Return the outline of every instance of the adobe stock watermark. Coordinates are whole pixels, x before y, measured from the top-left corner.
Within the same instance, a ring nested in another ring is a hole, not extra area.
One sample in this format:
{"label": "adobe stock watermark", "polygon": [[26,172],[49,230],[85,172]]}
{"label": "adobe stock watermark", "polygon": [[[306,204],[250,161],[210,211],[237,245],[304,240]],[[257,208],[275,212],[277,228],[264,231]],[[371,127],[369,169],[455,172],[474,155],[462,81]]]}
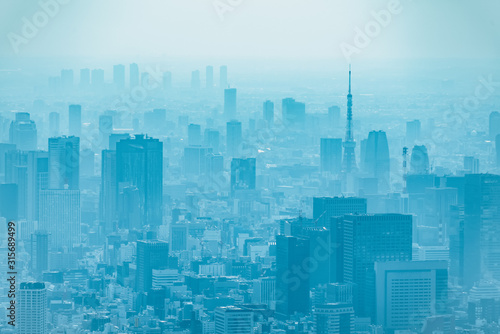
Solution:
{"label": "adobe stock watermark", "polygon": [[363,29],[357,26],[354,27],[354,32],[355,34],[352,43],[341,42],[340,47],[341,51],[346,60],[350,63],[353,55],[360,54],[362,50],[366,48],[371,44],[373,40],[377,38],[385,28],[389,26],[392,21],[394,16],[401,14],[403,7],[399,0],[390,0],[387,5],[386,9],[382,9],[377,11],[371,11],[371,17],[373,18],[364,25]]}
{"label": "adobe stock watermark", "polygon": [[62,5],[68,4],[71,0],[42,0],[38,2],[40,9],[29,18],[23,16],[21,20],[22,22],[20,33],[11,32],[7,33],[7,38],[15,54],[19,54],[19,49],[21,45],[26,45],[34,38],[38,35],[39,31],[45,27],[50,21],[53,18],[59,13]]}
{"label": "adobe stock watermark", "polygon": [[237,8],[242,5],[242,3],[246,0],[216,0],[212,3],[214,8],[214,9],[219,17],[220,20],[223,21],[225,20],[225,15],[230,12],[232,12]]}

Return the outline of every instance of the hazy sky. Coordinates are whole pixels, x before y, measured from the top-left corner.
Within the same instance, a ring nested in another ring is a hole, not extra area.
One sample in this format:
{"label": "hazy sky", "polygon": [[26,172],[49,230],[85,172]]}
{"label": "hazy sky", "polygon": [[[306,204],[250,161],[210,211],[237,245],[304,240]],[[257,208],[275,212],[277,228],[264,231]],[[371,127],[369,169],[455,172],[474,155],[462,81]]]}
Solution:
{"label": "hazy sky", "polygon": [[[89,57],[152,57],[161,56],[202,58],[206,57],[284,59],[325,59],[342,58],[341,43],[354,45],[355,27],[363,29],[374,20],[372,12],[387,9],[391,1],[369,0],[161,0],[141,1],[119,0],[65,0],[66,4],[60,5],[57,13],[45,22],[39,1],[0,1],[0,57],[54,56]],[[375,33],[369,46],[358,48],[359,52],[354,58],[471,58],[497,58],[500,54],[500,2],[495,0],[399,0],[400,14],[393,14],[388,24]],[[44,24],[34,36],[24,37],[22,31],[26,21],[33,23],[34,15]],[[18,54],[16,54],[9,40],[17,37]],[[226,11],[217,13],[216,6]],[[58,0],[41,0],[48,3]]]}

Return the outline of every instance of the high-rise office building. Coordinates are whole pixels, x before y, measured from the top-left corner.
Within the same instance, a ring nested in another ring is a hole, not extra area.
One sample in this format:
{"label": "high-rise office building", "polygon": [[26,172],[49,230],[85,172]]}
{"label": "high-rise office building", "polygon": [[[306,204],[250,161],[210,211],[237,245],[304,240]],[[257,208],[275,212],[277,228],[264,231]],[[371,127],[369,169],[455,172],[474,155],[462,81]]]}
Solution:
{"label": "high-rise office building", "polygon": [[500,279],[500,268],[497,263],[500,263],[500,226],[498,223],[500,220],[500,176],[489,174],[467,174],[465,177],[465,186],[464,211],[465,215],[464,226],[464,285],[470,288],[482,278],[489,277],[496,279]]}
{"label": "high-rise office building", "polygon": [[406,141],[407,145],[414,145],[415,141],[419,140],[421,135],[421,122],[418,120],[412,120],[414,121],[410,121],[406,122]]}
{"label": "high-rise office building", "polygon": [[332,106],[328,108],[328,118],[330,127],[334,128],[338,128],[340,125],[340,107],[336,106]]}
{"label": "high-rise office building", "polygon": [[419,146],[417,145],[413,147],[411,156],[410,165],[410,173],[415,174],[429,174],[430,170],[429,165],[429,158],[427,148],[423,145]]}
{"label": "high-rise office building", "polygon": [[236,117],[237,113],[237,92],[236,88],[228,88],[224,90],[224,117],[227,119],[232,119]]}
{"label": "high-rise office building", "polygon": [[24,282],[20,284],[17,299],[17,321],[16,325],[18,334],[45,334],[49,333],[47,326],[48,321],[47,316],[48,301],[47,300],[47,291],[44,283],[34,282]]}
{"label": "high-rise office building", "polygon": [[60,135],[60,117],[59,113],[55,112],[51,112],[49,115],[49,136],[52,137],[56,137]]}
{"label": "high-rise office building", "polygon": [[448,293],[448,261],[408,261],[406,262],[375,262],[376,290],[376,324],[383,326],[387,331],[405,330],[409,328],[421,328],[427,317],[447,313]]}
{"label": "high-rise office building", "polygon": [[137,203],[132,203],[139,209],[140,215],[140,220],[139,225],[143,226],[147,225],[158,226],[162,224],[162,204],[163,182],[163,143],[156,139],[137,134],[134,139],[126,139],[122,140],[116,144],[116,150],[117,182],[118,192],[124,187],[137,187],[139,197]]}
{"label": "high-rise office building", "polygon": [[117,217],[117,177],[116,154],[116,150],[102,150],[101,169],[101,182],[99,206],[100,220],[104,224],[106,232],[112,231],[113,224]]}
{"label": "high-rise office building", "polygon": [[206,69],[206,88],[208,89],[212,89],[214,86],[214,71],[213,66],[207,66]]}
{"label": "high-rise office building", "polygon": [[118,65],[114,65],[113,68],[113,82],[115,89],[122,90],[125,88],[125,66],[120,64]]}
{"label": "high-rise office building", "polygon": [[384,193],[389,191],[391,186],[390,177],[390,160],[388,143],[386,133],[382,131],[370,131],[366,146],[365,160],[363,165],[369,176],[378,179],[378,190]]}
{"label": "high-rise office building", "polygon": [[5,153],[5,179],[6,183],[12,183],[17,185],[17,214],[19,219],[26,219],[27,213],[27,205],[28,177],[27,173],[28,153],[17,150],[11,151]]}
{"label": "high-rise office building", "polygon": [[274,104],[272,101],[268,100],[263,103],[263,118],[267,123],[268,127],[273,127],[274,125]]}
{"label": "high-rise office building", "polygon": [[133,63],[129,65],[129,78],[130,88],[134,88],[138,86],[139,86],[139,68],[137,64],[135,63]]}
{"label": "high-rise office building", "polygon": [[192,72],[191,77],[191,89],[195,90],[199,90],[201,87],[200,71],[198,70],[196,70]]}
{"label": "high-rise office building", "polygon": [[291,236],[277,235],[276,238],[276,313],[278,317],[287,318],[297,312],[305,314],[309,312],[309,306],[310,298],[309,294],[310,288],[309,279],[309,275],[303,263],[307,263],[310,248],[308,239],[300,238]]}
{"label": "high-rise office building", "polygon": [[261,277],[253,280],[253,286],[252,303],[257,304],[266,304],[270,309],[273,308],[276,294],[276,281],[275,277]]}
{"label": "high-rise office building", "polygon": [[236,121],[232,120],[234,121],[227,122],[226,129],[226,150],[228,155],[232,157],[238,157],[241,149],[240,145],[242,144],[242,126],[241,122]]}
{"label": "high-rise office building", "polygon": [[215,325],[215,334],[254,334],[253,325],[253,312],[250,310],[246,310],[238,307],[232,306],[225,307],[220,307],[216,308],[214,315]]}
{"label": "high-rise office building", "polygon": [[500,135],[500,112],[496,111],[494,111],[490,113],[489,118],[489,136],[491,139],[495,139],[495,138],[499,133]]}
{"label": "high-rise office building", "polygon": [[34,274],[40,276],[44,270],[48,270],[49,240],[49,234],[45,231],[39,230],[32,234],[31,235],[31,269]]}
{"label": "high-rise office building", "polygon": [[113,116],[111,115],[100,115],[99,118],[99,132],[101,144],[100,146],[103,147],[107,147],[108,141],[109,141],[109,137],[113,131]]}
{"label": "high-rise office building", "polygon": [[233,158],[231,162],[231,191],[233,192],[243,190],[254,190],[256,187],[256,159],[254,158],[241,159],[237,158]]}
{"label": "high-rise office building", "polygon": [[313,219],[317,222],[317,226],[329,227],[331,217],[339,217],[348,214],[365,214],[367,211],[367,201],[365,198],[347,197],[313,197]]}
{"label": "high-rise office building", "polygon": [[26,201],[27,207],[26,218],[30,221],[38,221],[39,209],[39,198],[40,190],[44,190],[48,189],[49,180],[49,171],[48,152],[36,151],[31,151],[27,153],[27,186]]}
{"label": "high-rise office building", "polygon": [[64,247],[71,251],[74,244],[79,244],[81,240],[81,215],[80,190],[60,190],[50,189],[48,190],[40,190],[39,210],[39,228],[46,231],[50,234],[50,249],[58,249]]}
{"label": "high-rise office building", "polygon": [[282,117],[284,125],[290,126],[296,128],[303,129],[305,124],[306,110],[305,103],[297,102],[292,98],[286,98],[282,100]]}
{"label": "high-rise office building", "polygon": [[353,301],[355,311],[358,316],[375,318],[375,296],[373,276],[374,262],[399,261],[410,261],[412,257],[412,216],[399,214],[377,214],[375,215],[347,215],[337,220],[337,233],[341,234],[343,262],[343,282],[356,284]]}
{"label": "high-rise office building", "polygon": [[76,137],[58,137],[56,138],[49,138],[49,155],[48,159],[49,169],[49,189],[68,189],[75,190],[79,189],[79,170],[80,142],[80,138]]}
{"label": "high-rise office building", "polygon": [[182,223],[178,222],[170,225],[170,238],[171,251],[174,252],[187,250],[187,243],[189,232],[189,227],[188,223]]}
{"label": "high-rise office building", "polygon": [[81,89],[88,89],[90,86],[91,79],[90,74],[90,69],[86,68],[80,70],[80,84],[79,84]]}
{"label": "high-rise office building", "polygon": [[34,121],[30,119],[30,113],[21,112],[16,113],[15,120],[11,122],[9,132],[9,142],[16,145],[17,149],[22,151],[37,150],[37,130],[36,125]]}
{"label": "high-rise office building", "polygon": [[82,118],[81,117],[81,105],[70,105],[69,108],[69,134],[70,136],[81,137]]}
{"label": "high-rise office building", "polygon": [[479,161],[480,160],[472,156],[464,156],[464,171],[467,173],[474,174],[478,174],[480,169]]}
{"label": "high-rise office building", "polygon": [[342,162],[342,139],[336,138],[321,138],[320,143],[320,169],[322,173],[326,173],[337,174],[341,172]]}
{"label": "high-rise office building", "polygon": [[188,145],[191,146],[201,145],[202,143],[201,130],[201,126],[198,124],[189,124],[188,129]]}
{"label": "high-rise office building", "polygon": [[212,153],[212,149],[210,148],[198,146],[189,146],[184,148],[184,173],[187,175],[200,175],[209,173],[210,163],[210,156]]}
{"label": "high-rise office building", "polygon": [[204,143],[207,147],[211,148],[214,153],[219,153],[220,151],[219,147],[220,141],[220,135],[219,131],[211,129],[205,129],[204,136]]}
{"label": "high-rise office building", "polygon": [[219,85],[220,89],[226,89],[228,85],[228,70],[227,66],[221,66],[220,69],[220,83]]}
{"label": "high-rise office building", "polygon": [[325,304],[316,305],[313,310],[315,333],[320,334],[347,334],[354,333],[354,310],[352,304],[338,303],[329,303]]}
{"label": "high-rise office building", "polygon": [[168,242],[157,240],[141,240],[137,242],[137,259],[136,282],[136,290],[142,292],[148,292],[152,287],[152,279],[153,269],[168,269],[168,262],[169,246]]}

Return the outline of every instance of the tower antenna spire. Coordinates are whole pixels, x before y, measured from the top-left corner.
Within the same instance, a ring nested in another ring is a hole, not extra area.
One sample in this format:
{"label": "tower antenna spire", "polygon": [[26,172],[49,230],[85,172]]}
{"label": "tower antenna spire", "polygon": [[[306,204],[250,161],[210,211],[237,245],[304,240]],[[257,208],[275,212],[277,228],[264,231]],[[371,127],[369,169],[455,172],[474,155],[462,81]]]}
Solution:
{"label": "tower antenna spire", "polygon": [[349,94],[351,94],[351,64],[349,64]]}

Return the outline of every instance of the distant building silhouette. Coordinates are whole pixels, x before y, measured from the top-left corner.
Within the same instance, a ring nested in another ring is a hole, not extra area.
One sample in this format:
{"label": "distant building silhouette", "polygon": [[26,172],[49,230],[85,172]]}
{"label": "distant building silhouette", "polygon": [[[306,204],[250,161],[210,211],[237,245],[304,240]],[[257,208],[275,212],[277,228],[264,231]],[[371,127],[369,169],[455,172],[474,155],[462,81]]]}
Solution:
{"label": "distant building silhouette", "polygon": [[224,89],[224,117],[227,119],[232,119],[236,117],[237,113],[237,90],[234,88],[226,88],[228,89]]}
{"label": "distant building silhouette", "polygon": [[15,144],[18,149],[24,151],[33,150],[37,150],[37,130],[36,125],[34,121],[30,119],[30,113],[18,112],[15,117],[15,120],[11,123],[9,131],[9,140],[10,144]]}
{"label": "distant building silhouette", "polygon": [[72,136],[70,137],[65,137],[49,138],[49,155],[48,159],[49,167],[49,189],[64,189],[79,190],[80,138]]}
{"label": "distant building silhouette", "polygon": [[429,158],[427,148],[423,145],[419,146],[415,145],[412,150],[410,164],[410,173],[415,174],[429,174],[430,170],[429,165]]}
{"label": "distant building silhouette", "polygon": [[322,173],[326,173],[337,174],[341,172],[342,166],[342,139],[338,138],[321,138],[320,143],[320,169]]}
{"label": "distant building silhouette", "polygon": [[418,120],[412,120],[414,121],[410,121],[406,122],[406,141],[407,145],[412,145],[416,142],[414,141],[420,140],[421,132],[421,122]]}
{"label": "distant building silhouette", "polygon": [[490,113],[489,118],[489,136],[491,139],[495,139],[498,134],[500,134],[500,112],[496,111],[494,111]]}
{"label": "distant building silhouette", "polygon": [[240,146],[242,143],[242,123],[234,120],[226,123],[226,147],[227,155],[234,157],[239,157],[241,148]]}
{"label": "distant building silhouette", "polygon": [[271,101],[268,100],[263,103],[263,118],[267,123],[268,127],[273,127],[274,125],[274,103]]}
{"label": "distant building silhouette", "polygon": [[81,105],[70,105],[69,108],[69,134],[70,136],[81,137],[82,118],[81,117]]}
{"label": "distant building silhouette", "polygon": [[390,159],[388,143],[386,133],[382,131],[370,131],[366,145],[366,149],[364,167],[369,176],[378,179],[378,189],[382,192],[389,192],[391,184],[390,179]]}

